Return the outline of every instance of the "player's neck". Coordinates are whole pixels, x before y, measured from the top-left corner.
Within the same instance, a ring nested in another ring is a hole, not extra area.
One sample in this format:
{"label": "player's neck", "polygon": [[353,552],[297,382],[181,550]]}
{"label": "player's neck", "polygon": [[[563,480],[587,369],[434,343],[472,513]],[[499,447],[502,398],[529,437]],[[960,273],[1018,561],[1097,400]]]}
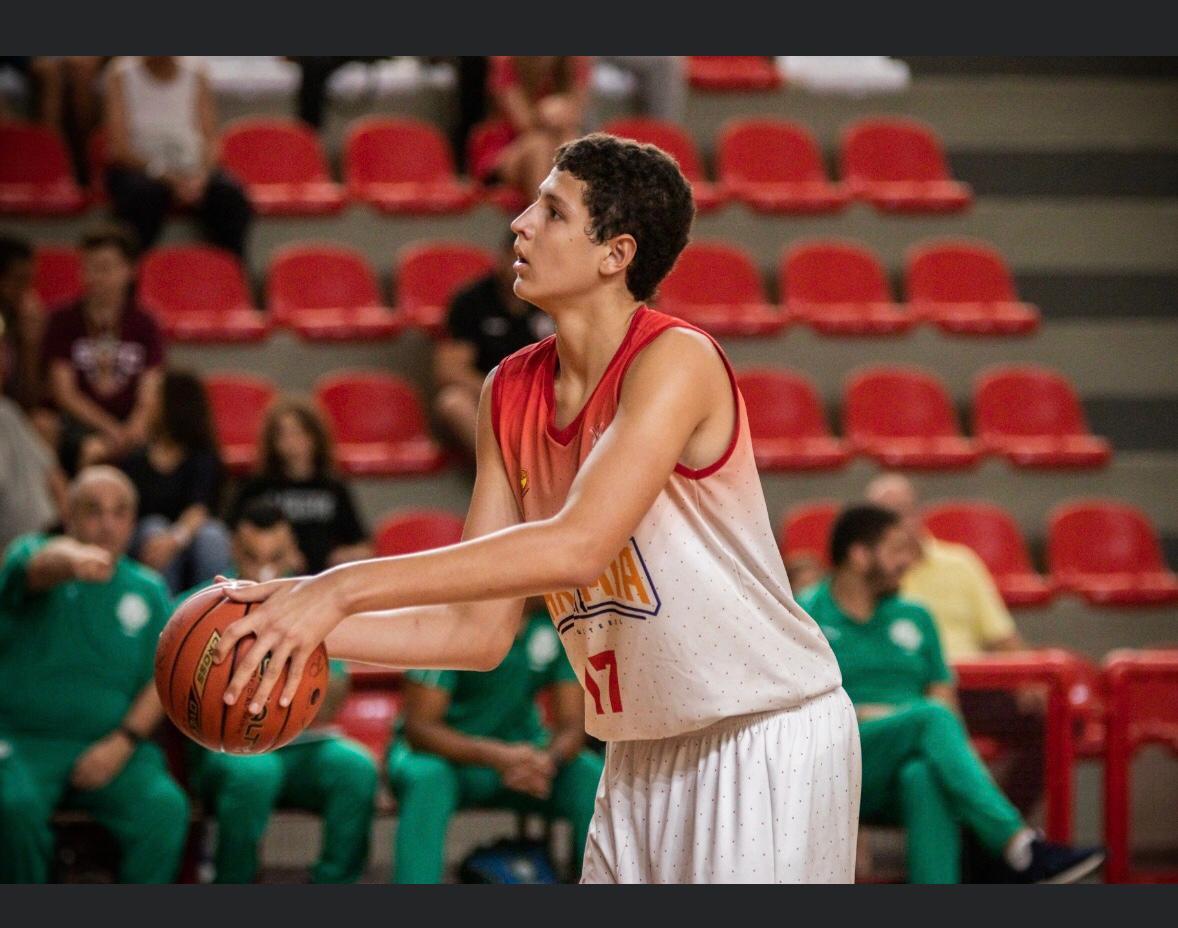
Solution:
{"label": "player's neck", "polygon": [[594,383],[599,379],[625,337],[634,314],[642,304],[630,297],[627,291],[624,299],[610,292],[595,300],[582,300],[577,306],[550,311],[556,326],[560,379],[566,382]]}

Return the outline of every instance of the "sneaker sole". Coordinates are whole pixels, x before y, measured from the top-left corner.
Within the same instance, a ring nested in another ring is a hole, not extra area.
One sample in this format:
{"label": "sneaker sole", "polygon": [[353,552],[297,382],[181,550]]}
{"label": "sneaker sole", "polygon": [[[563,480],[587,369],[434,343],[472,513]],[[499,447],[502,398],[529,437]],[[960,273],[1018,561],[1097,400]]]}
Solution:
{"label": "sneaker sole", "polygon": [[1043,884],[1064,884],[1075,883],[1089,875],[1097,869],[1104,863],[1105,853],[1096,853],[1067,869],[1051,877],[1036,882]]}

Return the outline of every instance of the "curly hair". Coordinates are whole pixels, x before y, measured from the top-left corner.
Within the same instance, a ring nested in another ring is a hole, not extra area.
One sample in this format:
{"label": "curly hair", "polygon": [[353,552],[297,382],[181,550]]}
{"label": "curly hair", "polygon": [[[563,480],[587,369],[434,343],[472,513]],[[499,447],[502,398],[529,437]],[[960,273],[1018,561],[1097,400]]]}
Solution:
{"label": "curly hair", "polygon": [[554,164],[557,169],[568,173],[586,184],[583,199],[591,218],[587,233],[596,244],[623,233],[632,235],[637,245],[636,253],[626,272],[626,284],[634,298],[641,301],[649,300],[688,242],[695,209],[691,188],[674,159],[656,146],[643,144],[602,133],[594,133],[566,143],[557,150]]}

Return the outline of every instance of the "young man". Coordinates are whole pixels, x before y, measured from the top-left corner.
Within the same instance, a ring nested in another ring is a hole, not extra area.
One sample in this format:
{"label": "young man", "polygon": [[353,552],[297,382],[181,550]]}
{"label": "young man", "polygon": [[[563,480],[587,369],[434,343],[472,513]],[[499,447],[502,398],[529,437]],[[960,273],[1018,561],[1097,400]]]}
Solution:
{"label": "young man", "polygon": [[901,578],[913,563],[914,547],[896,513],[866,504],[846,509],[833,525],[831,543],[832,577],[807,590],[800,599],[832,643],[858,716],[863,754],[863,812],[865,820],[904,825],[907,831],[908,877],[914,883],[960,883],[960,822],[970,830],[990,855],[1004,864],[1002,876],[1008,882],[1073,882],[1093,871],[1104,859],[1099,849],[1076,849],[1039,840],[998,787],[973,749],[956,709],[955,691],[932,617],[921,605],[897,595]]}
{"label": "young man", "polygon": [[[817,626],[794,602],[776,545],[751,450],[745,409],[726,358],[707,334],[644,306],[688,240],[694,209],[689,185],[673,161],[658,149],[595,134],[563,146],[533,205],[515,219],[517,294],[553,317],[557,334],[508,358],[486,379],[479,414],[476,481],[462,543],[430,552],[347,565],[308,579],[238,587],[234,598],[265,603],[226,629],[220,659],[247,633],[259,636],[225,693],[259,711],[288,661],[293,669],[279,700],[287,700],[315,643],[324,640],[334,655],[403,667],[494,668],[512,646],[524,597],[543,593],[571,664],[584,686],[587,730],[609,744],[581,878],[587,882],[847,882],[853,878],[859,791],[858,731],[833,655]],[[265,653],[273,655],[259,685],[247,687]]]}

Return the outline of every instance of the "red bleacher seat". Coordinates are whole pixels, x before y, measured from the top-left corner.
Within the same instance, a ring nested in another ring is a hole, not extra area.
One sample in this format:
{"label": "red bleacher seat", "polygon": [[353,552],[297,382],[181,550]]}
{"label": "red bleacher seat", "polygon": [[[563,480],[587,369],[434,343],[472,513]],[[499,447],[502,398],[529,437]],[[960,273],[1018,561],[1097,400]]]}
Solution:
{"label": "red bleacher seat", "polygon": [[837,501],[820,500],[794,506],[787,511],[779,528],[778,542],[783,558],[787,560],[792,556],[802,553],[812,555],[826,568],[830,567],[829,555],[831,531],[841,507]]}
{"label": "red bleacher seat", "polygon": [[759,270],[747,253],[735,246],[717,242],[696,241],[687,245],[670,272],[660,285],[657,299],[659,310],[681,317],[717,335],[762,335],[776,333],[785,326],[788,318],[769,302]]}
{"label": "red bleacher seat", "polygon": [[65,144],[56,132],[43,126],[16,122],[0,123],[0,214],[57,215],[77,213],[86,207],[86,198],[74,179]]}
{"label": "red bleacher seat", "polygon": [[443,332],[449,302],[456,293],[467,285],[491,272],[495,266],[495,257],[488,251],[480,247],[459,242],[428,242],[409,246],[401,250],[396,257],[394,272],[397,310],[403,314],[407,323],[421,327],[436,335]]}
{"label": "red bleacher seat", "polygon": [[334,720],[347,736],[363,744],[372,754],[379,768],[383,770],[387,752],[392,736],[394,723],[400,710],[402,696],[398,691],[383,688],[375,689],[366,687],[357,689],[349,694]]}
{"label": "red bleacher seat", "polygon": [[926,243],[909,251],[905,280],[906,298],[914,315],[929,319],[947,333],[971,335],[1007,335],[1031,333],[1038,328],[1040,316],[1037,307],[1018,300],[1012,276],[1002,256],[994,249],[984,244],[957,240]]}
{"label": "red bleacher seat", "polygon": [[81,297],[83,290],[81,256],[74,247],[38,245],[36,249],[34,259],[34,287],[45,308],[53,308]]}
{"label": "red bleacher seat", "polygon": [[203,379],[211,409],[222,460],[231,473],[244,474],[253,470],[257,461],[257,449],[267,408],[277,394],[277,389],[268,379],[246,374],[225,373],[209,375]]}
{"label": "red bleacher seat", "polygon": [[845,207],[851,198],[843,185],[829,181],[823,166],[821,153],[812,135],[804,127],[780,120],[760,119],[737,119],[726,124],[719,137],[717,161],[719,177],[731,194],[754,208],[765,212],[810,214],[835,212]]}
{"label": "red bleacher seat", "polygon": [[990,572],[1000,593],[1008,606],[1016,607],[1041,605],[1051,601],[1055,593],[1054,584],[1040,575],[1033,569],[1025,540],[1016,522],[1008,512],[990,502],[944,502],[927,509],[923,515],[924,526],[935,538],[968,546],[976,552]]}
{"label": "red bleacher seat", "polygon": [[918,369],[899,367],[878,367],[861,370],[849,379],[844,400],[844,433],[853,447],[874,457],[886,467],[921,469],[964,469],[976,465],[981,455],[977,442],[961,435],[952,402],[945,388],[936,377]]}
{"label": "red bleacher seat", "polygon": [[[489,169],[491,153],[500,150],[513,139],[514,133],[509,123],[502,119],[493,117],[477,124],[470,129],[466,142],[467,165],[471,174],[476,174],[482,166],[484,172]],[[484,185],[479,188],[480,195],[489,202],[513,216],[523,211],[531,200],[520,191],[504,184],[488,183],[488,179],[480,175],[479,179]]]}
{"label": "red bleacher seat", "polygon": [[1002,454],[1017,466],[1042,468],[1075,467],[1101,467],[1112,457],[1109,443],[1089,432],[1080,402],[1071,384],[1056,372],[1034,365],[1012,365],[993,368],[978,375],[974,390],[974,431],[986,449]]}
{"label": "red bleacher seat", "polygon": [[429,435],[424,411],[416,391],[401,378],[382,372],[353,371],[324,377],[317,383],[315,392],[333,427],[338,465],[345,473],[356,475],[394,475],[428,473],[437,470],[444,462],[443,452]]}
{"label": "red bleacher seat", "polygon": [[693,139],[684,129],[673,123],[649,117],[633,117],[613,120],[605,125],[602,131],[621,137],[655,145],[676,159],[685,177],[691,182],[696,208],[703,213],[716,208],[727,202],[729,196],[723,186],[712,183],[706,179],[699,153]]}
{"label": "red bleacher seat", "polygon": [[350,128],[345,145],[345,176],[350,193],[357,199],[365,201],[386,212],[401,213],[450,213],[463,211],[471,207],[477,199],[473,186],[457,178],[449,145],[439,130],[430,124],[414,120],[373,118],[360,121]]}
{"label": "red bleacher seat", "polygon": [[972,203],[972,192],[970,187],[951,178],[941,144],[932,128],[914,120],[881,119],[860,121],[844,131],[842,143],[842,176],[855,196],[865,199],[882,211],[911,213],[960,211]]}
{"label": "red bleacher seat", "polygon": [[256,210],[263,215],[320,215],[338,212],[345,204],[343,188],[331,179],[326,158],[316,133],[301,122],[279,119],[249,119],[236,122],[225,130],[222,140],[222,165],[243,183]]}
{"label": "red bleacher seat", "polygon": [[1146,870],[1132,865],[1130,823],[1134,806],[1130,797],[1132,759],[1142,749],[1151,745],[1161,745],[1178,755],[1178,649],[1151,651],[1115,651],[1106,659],[1104,668],[1106,723],[1104,795],[1105,837],[1108,854],[1105,879],[1111,883],[1178,883],[1178,870]]}
{"label": "red bleacher seat", "polygon": [[1059,506],[1052,513],[1049,520],[1048,565],[1058,585],[1080,594],[1091,603],[1102,605],[1153,605],[1178,603],[1178,578],[1165,564],[1155,527],[1146,514],[1132,506],[1111,500],[1086,499]]}
{"label": "red bleacher seat", "polygon": [[214,342],[259,341],[269,333],[269,320],[253,307],[243,269],[234,254],[206,245],[159,246],[148,252],[142,261],[139,276],[139,297],[145,308],[154,313],[169,336],[181,341]]}
{"label": "red bleacher seat", "polygon": [[802,375],[790,371],[767,369],[749,369],[738,372],[737,381],[745,402],[756,462],[760,470],[831,470],[843,467],[851,458],[845,443],[831,435],[819,396],[813,384]]}
{"label": "red bleacher seat", "polygon": [[690,85],[698,90],[717,91],[761,91],[774,89],[782,85],[782,78],[772,58],[765,56],[688,56],[687,72]]}
{"label": "red bleacher seat", "polygon": [[304,337],[313,340],[365,340],[385,338],[395,335],[400,329],[398,318],[389,308],[382,305],[376,276],[363,255],[348,247],[326,244],[289,245],[274,253],[267,278],[267,306],[274,322],[288,325]]}
{"label": "red bleacher seat", "polygon": [[447,511],[428,509],[411,509],[391,513],[380,522],[374,534],[376,556],[383,557],[413,553],[454,544],[461,540],[464,526],[464,519]]}
{"label": "red bleacher seat", "polygon": [[892,301],[886,274],[876,255],[865,247],[853,242],[837,241],[812,241],[795,246],[784,254],[779,265],[779,291],[791,318],[805,321],[820,333],[830,335],[893,335],[908,331],[917,321],[912,315]]}

